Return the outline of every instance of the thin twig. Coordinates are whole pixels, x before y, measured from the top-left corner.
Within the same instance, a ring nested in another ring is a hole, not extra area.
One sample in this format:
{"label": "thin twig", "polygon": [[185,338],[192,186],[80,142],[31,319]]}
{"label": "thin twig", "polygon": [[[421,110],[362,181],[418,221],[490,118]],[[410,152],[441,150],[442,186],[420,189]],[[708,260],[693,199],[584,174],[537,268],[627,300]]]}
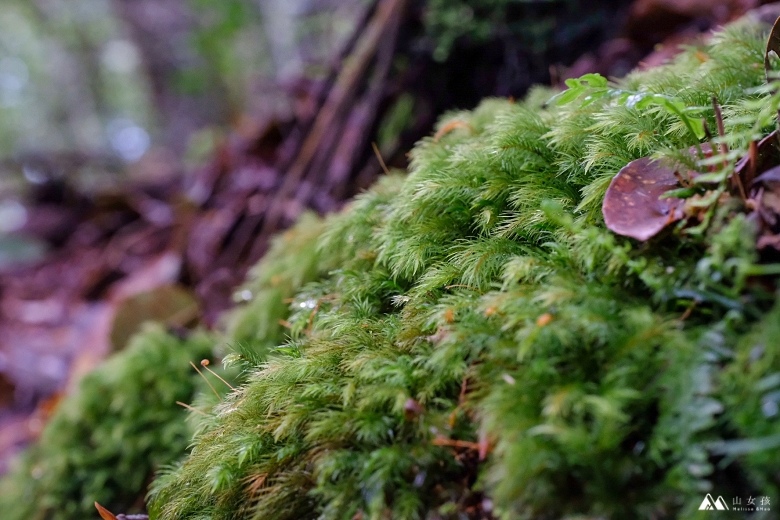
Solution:
{"label": "thin twig", "polygon": [[452,439],[448,439],[441,436],[439,436],[433,439],[432,444],[436,446],[445,446],[450,447],[467,449],[479,452],[480,450],[480,445],[475,442]]}
{"label": "thin twig", "polygon": [[375,155],[382,169],[386,175],[389,174],[389,170],[386,164],[376,143],[372,141],[371,145]]}
{"label": "thin twig", "polygon": [[192,406],[187,404],[180,401],[176,401],[175,404],[179,405],[189,410],[189,411],[197,413],[205,417],[209,415],[204,412],[195,408]]}
{"label": "thin twig", "polygon": [[198,373],[204,380],[211,389],[215,395],[218,399],[222,399],[220,395],[205,376],[197,367],[191,360],[190,364]]}

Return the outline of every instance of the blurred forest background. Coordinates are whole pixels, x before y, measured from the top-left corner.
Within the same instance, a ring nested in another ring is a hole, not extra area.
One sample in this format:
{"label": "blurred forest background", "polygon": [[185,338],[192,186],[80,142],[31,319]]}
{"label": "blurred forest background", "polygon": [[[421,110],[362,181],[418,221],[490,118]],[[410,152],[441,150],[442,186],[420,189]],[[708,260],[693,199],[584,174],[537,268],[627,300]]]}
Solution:
{"label": "blurred forest background", "polygon": [[[274,97],[284,83],[303,77],[318,78],[354,26],[366,3],[358,0],[312,2],[304,0],[222,1],[208,0],[132,1],[78,0],[5,0],[0,15],[0,153],[4,161],[3,179],[7,184],[19,165],[8,163],[9,157],[23,163],[26,180],[31,182],[69,167],[122,171],[149,153],[175,164],[184,156],[197,162],[204,158],[197,155],[211,130],[227,128],[245,113],[263,117],[268,110],[283,112],[290,109],[285,99]],[[71,159],[58,168],[44,159]]]}
{"label": "blurred forest background", "polygon": [[652,66],[710,28],[761,4],[758,0],[707,1],[619,0],[415,0],[2,0],[0,11],[0,445],[1,473],[8,455],[36,435],[59,394],[112,350],[120,349],[145,318],[165,321],[172,327],[218,323],[218,315],[237,298],[232,292],[247,270],[264,253],[268,239],[307,210],[332,211],[379,176],[385,166],[404,168],[411,143],[431,133],[436,117],[449,110],[472,108],[484,96],[522,96],[533,84],[560,85],[565,78],[591,72],[622,76],[641,61]]}

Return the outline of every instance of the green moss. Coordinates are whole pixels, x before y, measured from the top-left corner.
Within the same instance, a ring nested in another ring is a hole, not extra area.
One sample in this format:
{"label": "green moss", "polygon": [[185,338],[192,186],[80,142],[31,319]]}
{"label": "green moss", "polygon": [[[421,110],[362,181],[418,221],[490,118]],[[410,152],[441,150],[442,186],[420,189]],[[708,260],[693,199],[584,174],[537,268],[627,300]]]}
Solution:
{"label": "green moss", "polygon": [[289,314],[289,299],[304,285],[324,275],[330,267],[327,262],[323,262],[317,248],[317,237],[323,232],[323,223],[312,214],[307,213],[301,217],[295,228],[275,237],[268,253],[249,273],[247,282],[236,291],[236,300],[243,304],[226,317],[225,338],[233,353],[227,360],[228,363],[250,369],[267,357],[268,352],[284,340],[284,320]]}
{"label": "green moss", "polygon": [[[308,225],[319,238],[317,251],[278,247],[273,261],[294,291],[284,342],[278,329],[265,334],[285,299],[274,297],[273,313],[261,302],[238,311],[260,346],[237,353],[248,372],[246,382],[203,420],[189,457],[156,478],[149,501],[153,519],[477,518],[488,511],[500,518],[557,518],[584,515],[619,518],[692,516],[707,490],[728,496],[771,495],[778,489],[778,465],[770,450],[779,442],[776,404],[778,333],[773,293],[748,278],[756,264],[753,227],[736,204],[709,205],[703,227],[678,229],[645,245],[615,236],[604,228],[599,208],[610,179],[627,161],[650,154],[685,160],[679,152],[697,141],[686,117],[704,117],[714,129],[712,95],[723,105],[734,156],[745,153],[749,140],[770,130],[779,98],[753,88],[762,84],[765,28],[732,25],[700,49],[691,49],[669,66],[634,74],[613,88],[580,96],[567,105],[542,104],[543,92],[534,92],[524,104],[489,99],[472,112],[452,113],[441,121],[437,134],[414,148],[409,177],[387,177],[342,213]],[[653,97],[660,102],[632,106],[631,96]],[[681,115],[668,108],[669,102],[690,108]]]}
{"label": "green moss", "polygon": [[185,449],[194,430],[185,422],[186,412],[177,402],[190,402],[196,390],[204,385],[188,363],[209,356],[214,340],[199,332],[186,340],[179,340],[157,327],[150,326],[132,340],[127,348],[111,358],[83,380],[74,395],[64,398],[47,424],[40,439],[25,455],[14,470],[0,482],[0,510],[5,520],[71,520],[95,517],[95,501],[116,512],[131,512],[143,506],[141,499],[154,472],[162,466],[176,461]]}

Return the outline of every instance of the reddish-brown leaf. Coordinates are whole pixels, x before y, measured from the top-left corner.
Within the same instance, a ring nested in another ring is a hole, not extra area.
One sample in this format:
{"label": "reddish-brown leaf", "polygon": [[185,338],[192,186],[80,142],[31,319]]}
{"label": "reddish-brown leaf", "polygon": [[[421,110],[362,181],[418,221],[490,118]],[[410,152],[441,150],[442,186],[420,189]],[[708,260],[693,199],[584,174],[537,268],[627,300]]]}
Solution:
{"label": "reddish-brown leaf", "polygon": [[116,516],[104,507],[97,502],[94,503],[94,504],[100,515],[103,520],[117,520]]}
{"label": "reddish-brown leaf", "polygon": [[759,250],[770,247],[776,250],[780,250],[780,166],[776,166],[767,170],[756,178],[753,183],[753,189],[751,193],[755,206],[754,218],[759,227],[757,246]]}
{"label": "reddish-brown leaf", "polygon": [[668,225],[682,218],[684,201],[676,198],[659,198],[665,193],[679,186],[675,170],[649,158],[641,158],[627,164],[612,180],[603,201],[602,211],[607,228],[618,234],[645,241],[656,235]]}
{"label": "reddish-brown leaf", "polygon": [[415,418],[424,413],[424,409],[420,403],[412,398],[408,398],[404,405],[404,415],[407,420],[411,420]]}

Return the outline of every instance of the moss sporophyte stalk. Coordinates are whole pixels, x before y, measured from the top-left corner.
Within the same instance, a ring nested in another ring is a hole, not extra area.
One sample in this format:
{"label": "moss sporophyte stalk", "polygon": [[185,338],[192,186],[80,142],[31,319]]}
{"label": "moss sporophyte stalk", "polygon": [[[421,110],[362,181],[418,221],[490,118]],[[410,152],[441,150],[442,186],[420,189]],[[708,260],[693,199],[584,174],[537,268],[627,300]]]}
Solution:
{"label": "moss sporophyte stalk", "polygon": [[[188,454],[156,475],[147,500],[151,519],[223,519],[656,518],[695,518],[707,494],[732,506],[732,498],[762,496],[780,500],[780,415],[780,305],[776,305],[777,253],[757,243],[767,224],[757,223],[755,211],[727,186],[738,161],[774,129],[780,98],[765,82],[763,64],[768,27],[745,21],[729,26],[665,66],[632,74],[613,85],[589,75],[555,100],[551,91],[536,89],[522,102],[487,99],[474,110],[444,115],[435,134],[413,148],[408,175],[389,174],[340,213],[320,219],[309,215],[279,239],[239,293],[246,302],[233,311],[220,343],[233,349],[224,362],[241,370],[240,384],[217,404],[193,414],[195,434]],[[675,194],[695,209],[642,242],[615,234],[603,223],[602,204],[612,178],[631,161],[647,157],[673,169],[700,172],[694,191]],[[705,142],[728,144],[728,156],[689,153]],[[49,511],[17,518],[55,518]],[[72,428],[92,426],[77,415]],[[717,130],[716,110],[722,111],[722,136]],[[69,499],[53,490],[50,501]],[[184,376],[158,373],[161,380]]]}

